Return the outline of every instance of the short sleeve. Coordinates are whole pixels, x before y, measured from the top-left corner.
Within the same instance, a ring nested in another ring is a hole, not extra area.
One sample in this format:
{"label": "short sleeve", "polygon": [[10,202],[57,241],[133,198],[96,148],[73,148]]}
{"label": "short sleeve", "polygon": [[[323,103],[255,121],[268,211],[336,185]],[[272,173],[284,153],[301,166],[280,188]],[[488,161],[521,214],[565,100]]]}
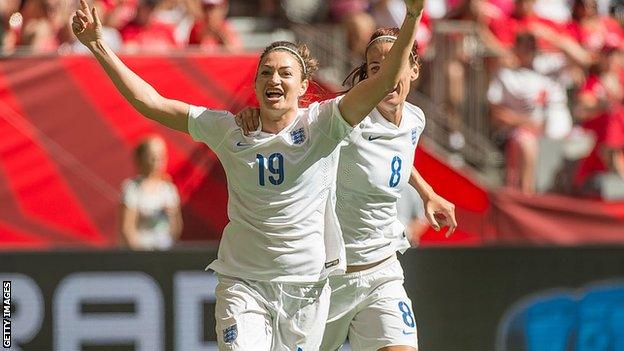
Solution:
{"label": "short sleeve", "polygon": [[202,107],[191,105],[189,109],[188,122],[188,129],[191,136],[195,141],[204,142],[213,150],[217,150],[230,130],[236,127],[234,116],[230,112],[221,110],[213,110]]}
{"label": "short sleeve", "polygon": [[311,126],[316,128],[329,138],[336,141],[340,141],[350,134],[353,129],[354,128],[345,121],[338,107],[343,96],[340,96],[333,99],[314,104],[310,106],[310,122]]}
{"label": "short sleeve", "polygon": [[122,185],[121,202],[124,205],[129,208],[136,208],[138,201],[138,191],[137,184],[133,180],[129,179],[124,181]]}
{"label": "short sleeve", "polygon": [[166,202],[167,206],[172,208],[175,207],[179,207],[180,203],[179,192],[178,194],[177,187],[172,183],[168,182],[167,185],[167,194]]}
{"label": "short sleeve", "polygon": [[503,101],[503,86],[501,81],[498,76],[490,82],[487,92],[487,98],[489,103],[494,104],[501,104]]}

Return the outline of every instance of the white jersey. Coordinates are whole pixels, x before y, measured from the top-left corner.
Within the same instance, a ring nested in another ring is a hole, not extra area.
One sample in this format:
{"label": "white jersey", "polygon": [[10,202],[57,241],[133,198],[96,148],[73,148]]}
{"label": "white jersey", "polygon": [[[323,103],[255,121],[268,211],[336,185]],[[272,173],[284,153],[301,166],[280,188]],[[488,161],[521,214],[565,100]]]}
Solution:
{"label": "white jersey", "polygon": [[217,259],[207,267],[221,274],[249,280],[283,282],[313,282],[324,278],[331,273],[341,273],[345,269],[344,247],[335,211],[335,200],[336,174],[339,157],[339,143],[353,130],[340,115],[338,107],[339,98],[312,104],[306,109],[301,109],[292,123],[277,134],[260,133],[251,137],[244,136],[231,113],[192,106],[189,112],[189,132],[194,140],[206,143],[218,155],[226,174],[229,194],[228,207],[229,222],[223,232]]}
{"label": "white jersey", "polygon": [[397,251],[403,251],[410,246],[403,233],[404,225],[398,220],[396,203],[400,196],[401,189],[408,184],[414,159],[416,145],[425,125],[424,114],[420,108],[405,102],[401,123],[397,126],[387,120],[375,109],[354,129],[347,140],[349,145],[342,146],[338,171],[337,211],[346,247],[347,265],[354,265],[372,263],[388,257]]}

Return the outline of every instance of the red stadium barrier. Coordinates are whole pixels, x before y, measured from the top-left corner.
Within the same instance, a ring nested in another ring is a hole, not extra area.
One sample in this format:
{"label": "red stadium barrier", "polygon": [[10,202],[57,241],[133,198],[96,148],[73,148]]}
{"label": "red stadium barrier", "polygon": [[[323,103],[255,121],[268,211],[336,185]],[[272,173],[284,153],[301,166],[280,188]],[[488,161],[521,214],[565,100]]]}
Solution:
{"label": "red stadium barrier", "polygon": [[[0,249],[40,249],[72,246],[109,247],[117,245],[117,216],[119,189],[122,180],[133,175],[132,150],[138,140],[148,134],[157,133],[166,136],[169,152],[168,170],[179,189],[183,203],[184,231],[183,240],[218,240],[227,221],[226,212],[227,193],[225,175],[216,157],[207,147],[193,142],[189,137],[158,125],[138,115],[115,89],[95,60],[86,56],[60,57],[18,57],[3,60],[0,66]],[[153,85],[165,96],[195,104],[237,112],[242,107],[256,104],[252,84],[257,65],[257,55],[221,56],[183,56],[129,56],[123,58],[130,68]],[[421,149],[418,153],[419,166],[426,178],[445,196],[457,203],[462,226],[450,244],[481,244],[480,232],[489,200],[485,192]],[[444,235],[430,232],[423,239],[423,245],[440,242]],[[321,97],[323,92],[316,87],[311,94],[312,99]]]}

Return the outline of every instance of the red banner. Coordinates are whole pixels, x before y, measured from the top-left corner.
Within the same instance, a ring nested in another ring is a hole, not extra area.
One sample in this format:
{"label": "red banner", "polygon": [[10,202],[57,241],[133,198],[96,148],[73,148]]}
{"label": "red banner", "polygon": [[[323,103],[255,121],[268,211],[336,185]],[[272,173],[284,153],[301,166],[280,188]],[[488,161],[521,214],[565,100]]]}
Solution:
{"label": "red banner", "polygon": [[[122,180],[135,174],[132,158],[132,151],[137,142],[148,134],[157,133],[165,136],[169,152],[168,170],[182,197],[184,225],[183,240],[218,240],[227,221],[226,209],[227,195],[225,175],[215,155],[205,146],[194,142],[186,135],[165,128],[138,115],[116,90],[95,60],[88,56],[68,56],[64,57],[19,57],[3,60],[0,66],[0,249],[27,248],[39,249],[74,246],[109,247],[117,245],[119,190]],[[154,56],[130,56],[122,58],[127,65],[165,96],[194,104],[237,112],[243,107],[255,104],[253,81],[257,66],[257,55],[225,56],[203,56],[183,55],[170,57]],[[480,231],[488,202],[485,192],[422,150],[418,152],[419,166],[426,178],[449,199],[457,203],[460,216],[477,219],[472,224],[460,229],[451,243],[477,244],[481,242]],[[424,244],[442,242],[442,234],[430,232],[423,239]],[[321,97],[321,91],[316,87],[311,93],[312,100]],[[461,194],[456,189],[464,189],[472,200]]]}

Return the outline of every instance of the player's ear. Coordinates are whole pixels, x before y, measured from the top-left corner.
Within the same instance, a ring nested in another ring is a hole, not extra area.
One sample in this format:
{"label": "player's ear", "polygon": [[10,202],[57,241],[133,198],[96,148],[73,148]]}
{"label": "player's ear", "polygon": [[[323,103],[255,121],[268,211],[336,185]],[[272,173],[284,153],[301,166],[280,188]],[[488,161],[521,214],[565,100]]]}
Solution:
{"label": "player's ear", "polygon": [[298,95],[300,98],[304,96],[307,91],[307,90],[309,86],[309,81],[308,79],[304,79],[301,84],[300,90]]}
{"label": "player's ear", "polygon": [[415,65],[410,68],[410,81],[416,81],[419,76],[420,70],[418,65]]}

